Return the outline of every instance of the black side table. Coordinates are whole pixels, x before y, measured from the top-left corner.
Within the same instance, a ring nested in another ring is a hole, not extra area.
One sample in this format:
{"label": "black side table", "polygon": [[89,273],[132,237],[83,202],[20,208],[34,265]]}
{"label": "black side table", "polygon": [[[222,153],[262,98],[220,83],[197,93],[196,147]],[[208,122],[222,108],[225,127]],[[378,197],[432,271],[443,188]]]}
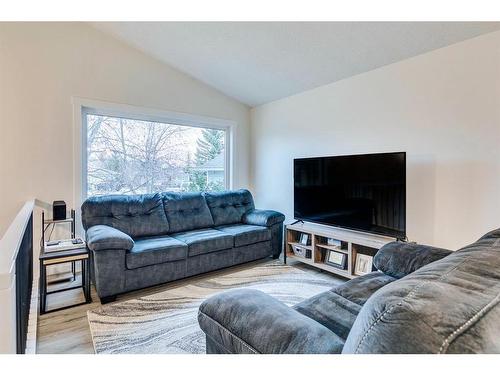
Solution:
{"label": "black side table", "polygon": [[[42,248],[39,259],[40,263],[40,280],[39,284],[40,296],[40,314],[62,310],[68,308],[90,303],[92,302],[91,298],[90,275],[89,250],[85,246],[81,248],[65,250],[54,252],[44,252],[43,248]],[[82,275],[82,285],[48,291],[47,290],[47,280],[46,267],[50,265],[65,263],[74,263],[78,261],[81,261]],[[74,289],[78,288],[82,288],[85,298],[85,302],[78,303],[47,311],[46,306],[47,295]]]}

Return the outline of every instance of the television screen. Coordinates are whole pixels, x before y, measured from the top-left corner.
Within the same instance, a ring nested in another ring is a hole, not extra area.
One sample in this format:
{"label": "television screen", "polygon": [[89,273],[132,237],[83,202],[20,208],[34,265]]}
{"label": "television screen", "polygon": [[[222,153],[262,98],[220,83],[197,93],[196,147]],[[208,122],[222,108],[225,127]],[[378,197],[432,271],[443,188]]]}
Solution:
{"label": "television screen", "polygon": [[406,152],[358,155],[294,159],[294,216],[296,220],[308,221],[390,236],[402,239],[406,237],[405,215],[406,211]]}

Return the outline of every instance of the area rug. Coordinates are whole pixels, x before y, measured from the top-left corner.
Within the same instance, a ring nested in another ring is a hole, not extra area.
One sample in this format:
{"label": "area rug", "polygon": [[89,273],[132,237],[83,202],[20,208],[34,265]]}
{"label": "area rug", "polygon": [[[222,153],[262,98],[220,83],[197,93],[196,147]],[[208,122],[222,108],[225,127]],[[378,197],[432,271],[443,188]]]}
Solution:
{"label": "area rug", "polygon": [[234,288],[244,288],[261,290],[288,305],[293,305],[343,282],[329,275],[285,265],[278,261],[257,264],[249,268],[221,275],[194,279],[181,286],[148,296],[104,306],[97,310],[87,312],[96,354],[109,354],[116,353],[131,354],[135,353],[146,354],[156,353],[191,354],[205,353],[205,337],[198,324],[197,313],[199,305],[210,296],[216,293]]}

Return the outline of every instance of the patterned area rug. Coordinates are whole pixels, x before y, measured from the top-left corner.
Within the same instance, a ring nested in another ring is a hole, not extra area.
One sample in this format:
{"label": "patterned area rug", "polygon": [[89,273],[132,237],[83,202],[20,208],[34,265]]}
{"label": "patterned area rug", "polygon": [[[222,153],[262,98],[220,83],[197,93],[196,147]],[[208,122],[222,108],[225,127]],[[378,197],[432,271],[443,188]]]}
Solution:
{"label": "patterned area rug", "polygon": [[211,295],[232,288],[244,288],[257,289],[269,294],[288,305],[293,305],[305,299],[334,287],[343,282],[330,275],[300,269],[296,267],[284,265],[279,261],[271,261],[232,273],[187,281],[186,285],[148,296],[104,306],[97,310],[87,312],[95,350],[99,354],[124,353],[159,353],[192,354],[205,353],[205,337],[198,325],[197,318],[198,305]]}

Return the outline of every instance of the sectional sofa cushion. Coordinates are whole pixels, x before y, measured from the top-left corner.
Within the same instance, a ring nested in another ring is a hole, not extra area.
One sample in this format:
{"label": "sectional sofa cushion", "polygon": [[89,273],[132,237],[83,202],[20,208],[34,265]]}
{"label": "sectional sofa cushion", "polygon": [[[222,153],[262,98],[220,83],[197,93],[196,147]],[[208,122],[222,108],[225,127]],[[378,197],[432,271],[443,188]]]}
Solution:
{"label": "sectional sofa cushion", "polygon": [[229,234],[234,237],[234,246],[237,247],[245,246],[251,244],[271,240],[271,231],[266,227],[253,225],[239,224],[234,224],[236,225],[231,225],[216,227],[216,229]]}
{"label": "sectional sofa cushion", "polygon": [[133,248],[126,253],[126,265],[128,269],[133,269],[161,263],[187,259],[188,246],[183,242],[169,236],[159,236],[161,237],[144,238],[135,241]]}
{"label": "sectional sofa cushion", "polygon": [[143,195],[115,195],[91,197],[86,200],[81,207],[82,215],[82,224],[86,230],[95,225],[106,225],[117,229],[127,234],[133,238],[138,237],[151,236],[167,234],[169,230],[169,226],[163,206],[162,198],[160,194],[145,194]]}
{"label": "sectional sofa cushion", "polygon": [[223,232],[215,229],[208,228],[206,229],[201,229],[179,233],[172,234],[172,237],[181,241],[188,245],[188,256],[193,256],[232,248],[234,240],[232,235]]}
{"label": "sectional sofa cushion", "polygon": [[343,353],[499,353],[500,322],[500,238],[496,237],[500,230],[484,236],[476,242],[439,260],[429,264],[379,290],[366,302],[355,323],[343,349]]}
{"label": "sectional sofa cushion", "polygon": [[255,208],[251,193],[248,190],[242,189],[240,190],[227,192],[205,193],[205,197],[214,222],[214,226],[219,226],[238,223],[241,223],[245,213]]}
{"label": "sectional sofa cushion", "polygon": [[354,303],[331,290],[326,292],[316,295],[294,306],[293,309],[306,316],[320,323],[336,334],[344,343],[361,308],[358,304]]}
{"label": "sectional sofa cushion", "polygon": [[358,277],[346,283],[340,285],[333,289],[336,293],[353,302],[361,306],[367,301],[374,292],[397,279],[382,272],[378,271],[379,272],[372,272]]}
{"label": "sectional sofa cushion", "polygon": [[329,291],[319,294],[292,307],[299,312],[319,322],[331,330],[345,341],[363,305],[374,292],[397,279],[379,272],[372,272],[349,281],[338,286]]}
{"label": "sectional sofa cushion", "polygon": [[401,278],[411,273],[428,264],[441,259],[454,252],[446,249],[412,243],[400,242],[393,242],[384,246],[375,256],[373,262],[375,267],[386,274],[397,278]]}
{"label": "sectional sofa cushion", "polygon": [[342,350],[343,341],[337,335],[321,324],[301,314],[275,299],[260,291],[248,289],[234,289],[229,292],[219,293],[204,301],[199,308],[198,320],[201,328],[206,334],[211,343],[215,343],[227,353],[244,353],[248,354],[261,353],[277,354],[282,353],[338,353]]}
{"label": "sectional sofa cushion", "polygon": [[213,219],[204,197],[201,193],[165,193],[162,195],[165,213],[169,224],[169,229],[170,233],[174,233],[209,227],[214,225]]}
{"label": "sectional sofa cushion", "polygon": [[224,352],[241,353],[257,352],[262,353],[340,353],[363,306],[373,293],[398,279],[395,278],[376,271],[341,284],[330,290],[307,299],[290,308],[264,293],[253,290],[233,290],[213,296],[200,305],[198,320],[212,346],[207,346],[207,352],[220,353]]}

